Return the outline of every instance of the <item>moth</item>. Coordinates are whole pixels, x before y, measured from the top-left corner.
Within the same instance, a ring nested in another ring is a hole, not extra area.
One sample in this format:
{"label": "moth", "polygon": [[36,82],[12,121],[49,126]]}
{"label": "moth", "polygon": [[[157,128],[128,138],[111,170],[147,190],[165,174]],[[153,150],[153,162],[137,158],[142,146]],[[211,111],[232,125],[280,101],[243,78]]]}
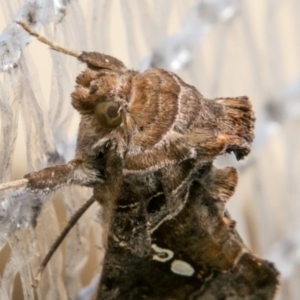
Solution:
{"label": "moth", "polygon": [[76,53],[48,41],[34,32],[25,23],[19,23],[26,30],[48,44],[55,50],[73,55],[88,67],[77,76],[75,89],[71,96],[73,107],[81,114],[75,158],[68,163],[47,168],[25,175],[26,189],[33,193],[49,193],[65,185],[74,184],[93,188],[93,197],[87,203],[96,201],[104,208],[105,244],[106,254],[96,299],[272,299],[278,283],[278,274],[273,265],[254,256],[245,246],[235,229],[235,223],[225,208],[225,204],[234,192],[237,181],[237,171],[233,168],[217,169],[211,164],[217,156],[233,152],[238,160],[249,154],[254,135],[254,115],[248,97],[206,99],[192,86],[186,83],[174,73],[160,69],[150,69],[142,73],[126,68],[122,62],[111,56],[95,52]]}

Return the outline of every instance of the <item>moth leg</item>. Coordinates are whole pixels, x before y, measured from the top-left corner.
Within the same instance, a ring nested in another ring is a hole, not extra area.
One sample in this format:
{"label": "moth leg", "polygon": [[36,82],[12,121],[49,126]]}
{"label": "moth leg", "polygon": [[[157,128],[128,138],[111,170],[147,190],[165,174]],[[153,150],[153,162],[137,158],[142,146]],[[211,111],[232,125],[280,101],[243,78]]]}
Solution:
{"label": "moth leg", "polygon": [[12,182],[1,183],[0,186],[0,190],[4,190],[14,188],[20,188],[27,185],[28,181],[27,179],[19,179],[21,180],[10,181]]}
{"label": "moth leg", "polygon": [[123,62],[109,55],[104,54],[96,52],[87,52],[83,51],[78,57],[78,60],[83,62],[86,63],[89,68],[97,70],[98,69],[105,69],[120,72],[124,72],[127,70]]}
{"label": "moth leg", "polygon": [[79,208],[71,218],[68,223],[67,225],[62,232],[55,241],[51,247],[49,251],[43,260],[34,279],[34,281],[32,285],[34,288],[37,288],[43,272],[44,270],[51,258],[54,253],[66,236],[73,227],[85,212],[96,200],[94,197],[91,197],[84,205]]}
{"label": "moth leg", "polygon": [[63,186],[72,184],[92,187],[97,184],[103,183],[106,176],[104,170],[105,165],[105,161],[103,158],[93,157],[88,157],[84,158],[77,158],[73,160],[66,164],[58,165],[42,169],[42,170],[28,174],[24,176],[28,181],[26,189],[30,192],[42,192],[47,193],[55,190]]}

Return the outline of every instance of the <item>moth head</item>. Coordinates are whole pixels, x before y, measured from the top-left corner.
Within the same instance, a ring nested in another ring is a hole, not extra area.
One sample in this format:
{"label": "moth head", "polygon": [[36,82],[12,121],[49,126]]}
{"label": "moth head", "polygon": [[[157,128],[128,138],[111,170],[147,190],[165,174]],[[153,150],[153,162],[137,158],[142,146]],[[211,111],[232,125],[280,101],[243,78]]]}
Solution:
{"label": "moth head", "polygon": [[76,80],[77,85],[74,92],[72,94],[72,106],[83,115],[90,115],[102,129],[112,129],[116,128],[122,124],[124,103],[126,102],[126,95],[129,93],[128,80],[123,80],[125,76],[127,79],[128,71],[122,62],[110,56],[94,52],[83,52],[78,58],[80,61],[85,62],[88,68],[79,75]]}

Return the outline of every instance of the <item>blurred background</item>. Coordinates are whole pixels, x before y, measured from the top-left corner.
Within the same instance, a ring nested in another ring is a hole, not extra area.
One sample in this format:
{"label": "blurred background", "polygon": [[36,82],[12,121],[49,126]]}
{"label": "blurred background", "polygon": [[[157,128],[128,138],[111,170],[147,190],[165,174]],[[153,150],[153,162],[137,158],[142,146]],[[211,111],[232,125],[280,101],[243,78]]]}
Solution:
{"label": "blurred background", "polygon": [[[52,164],[61,163],[73,158],[79,117],[70,104],[70,95],[75,83],[75,78],[84,67],[76,59],[53,51],[29,36],[12,22],[16,19],[31,23],[33,28],[60,44],[75,50],[98,51],[114,56],[121,60],[130,68],[142,70],[152,67],[164,68],[175,72],[187,82],[195,86],[206,98],[225,97],[247,95],[252,101],[256,116],[256,137],[251,154],[246,160],[238,162],[228,155],[217,160],[216,166],[236,166],[239,171],[239,182],[236,193],[227,206],[244,241],[254,253],[275,263],[281,274],[281,284],[276,299],[298,300],[300,292],[300,158],[298,154],[300,150],[300,33],[300,0],[184,0],[12,0],[0,2],[0,149],[0,176],[1,182],[22,178],[24,174]],[[97,283],[103,255],[101,248],[101,227],[97,216],[99,209],[95,203],[78,223],[49,264],[35,293],[31,287],[31,279],[43,257],[70,217],[89,197],[90,190],[72,187],[63,189],[51,199],[29,195],[21,191],[1,191],[0,216],[0,299],[90,299],[91,292]],[[30,221],[35,215],[39,215],[35,230]]]}

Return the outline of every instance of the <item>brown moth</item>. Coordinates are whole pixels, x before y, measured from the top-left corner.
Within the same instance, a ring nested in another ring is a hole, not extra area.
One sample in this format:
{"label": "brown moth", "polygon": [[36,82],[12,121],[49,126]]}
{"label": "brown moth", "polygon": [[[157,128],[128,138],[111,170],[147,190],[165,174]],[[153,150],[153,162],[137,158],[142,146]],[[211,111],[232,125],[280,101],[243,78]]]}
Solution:
{"label": "brown moth", "polygon": [[[211,165],[218,155],[233,152],[238,159],[244,158],[249,152],[253,139],[254,117],[248,97],[205,99],[195,88],[181,80],[176,74],[160,69],[151,69],[142,73],[127,69],[122,62],[111,56],[95,52],[83,52],[79,54],[72,52],[88,68],[77,76],[75,90],[71,95],[73,107],[81,114],[75,158],[68,163],[51,167],[26,175],[27,183],[26,189],[33,193],[48,193],[64,185],[76,184],[93,188],[93,199],[101,204],[105,209],[102,222],[105,229],[106,252],[102,274],[96,299],[272,299],[277,285],[277,272],[271,264],[255,257],[244,245],[234,228],[234,224],[225,208],[225,203],[233,194],[237,181],[237,171],[233,168],[218,170]],[[51,47],[58,51],[67,52],[52,43]],[[26,30],[42,39],[25,25],[21,24]]]}
{"label": "brown moth", "polygon": [[[204,164],[212,161],[216,156],[226,153],[234,152],[237,158],[241,159],[249,153],[251,144],[253,140],[253,127],[254,118],[250,103],[247,97],[230,98],[221,98],[213,100],[206,99],[192,86],[185,83],[176,74],[160,69],[150,69],[143,73],[127,69],[122,62],[110,56],[94,52],[89,53],[83,52],[77,59],[87,64],[88,69],[84,71],[77,77],[75,90],[71,95],[73,107],[82,115],[78,133],[75,159],[64,165],[47,168],[39,172],[28,175],[29,183],[28,188],[32,190],[43,190],[43,186],[52,190],[66,184],[77,184],[91,186],[101,182],[105,172],[98,164],[102,157],[106,155],[112,150],[120,160],[120,167],[124,174],[139,172],[149,172],[172,166],[189,159],[195,159],[197,163]],[[53,178],[49,186],[48,178],[51,173]]]}

